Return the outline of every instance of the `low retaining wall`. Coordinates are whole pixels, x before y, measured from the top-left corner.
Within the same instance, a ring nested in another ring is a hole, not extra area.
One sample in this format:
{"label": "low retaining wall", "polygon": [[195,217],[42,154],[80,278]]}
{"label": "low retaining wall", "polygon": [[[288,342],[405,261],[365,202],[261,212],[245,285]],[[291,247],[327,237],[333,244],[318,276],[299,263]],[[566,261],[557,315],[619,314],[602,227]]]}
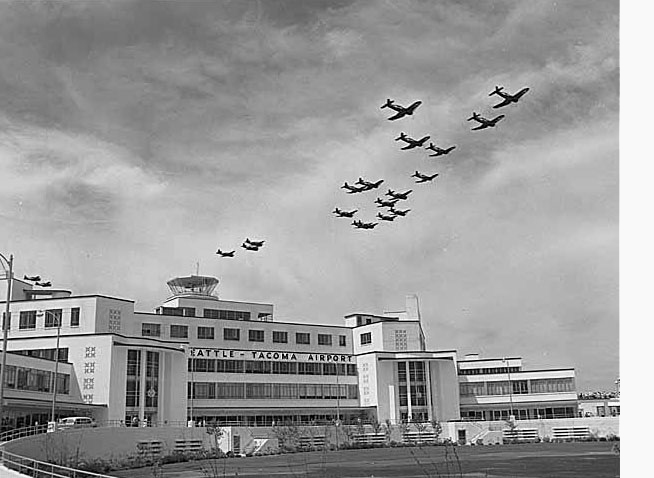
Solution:
{"label": "low retaining wall", "polygon": [[[590,435],[599,438],[605,438],[611,436],[619,436],[619,417],[585,417],[581,418],[526,420],[515,421],[517,428],[532,428],[537,430],[539,437],[551,439],[554,434],[553,428],[568,427],[588,427]],[[475,421],[473,422],[453,422],[443,423],[443,429],[442,438],[449,438],[453,441],[458,441],[460,435],[458,430],[465,430],[466,443],[475,443],[478,437],[484,444],[492,444],[501,443],[503,430],[509,427],[506,421]]]}

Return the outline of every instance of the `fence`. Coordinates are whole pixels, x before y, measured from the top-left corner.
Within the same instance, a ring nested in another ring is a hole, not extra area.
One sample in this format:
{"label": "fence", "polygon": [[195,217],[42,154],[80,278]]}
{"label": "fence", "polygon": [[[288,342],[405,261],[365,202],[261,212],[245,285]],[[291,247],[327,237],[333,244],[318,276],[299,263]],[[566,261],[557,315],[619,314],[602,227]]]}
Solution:
{"label": "fence", "polygon": [[6,467],[19,473],[27,475],[36,478],[114,478],[109,475],[105,475],[91,472],[84,471],[27,458],[8,452],[4,450],[0,450],[0,463]]}

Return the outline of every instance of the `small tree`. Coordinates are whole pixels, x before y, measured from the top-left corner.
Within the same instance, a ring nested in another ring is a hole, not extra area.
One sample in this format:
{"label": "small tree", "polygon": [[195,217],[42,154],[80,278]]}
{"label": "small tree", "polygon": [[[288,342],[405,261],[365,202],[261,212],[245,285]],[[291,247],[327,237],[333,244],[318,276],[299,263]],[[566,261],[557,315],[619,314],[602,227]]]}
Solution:
{"label": "small tree", "polygon": [[390,444],[392,432],[392,423],[390,419],[386,419],[385,422],[385,427],[384,432],[385,430],[386,440],[387,444]]}
{"label": "small tree", "polygon": [[434,435],[434,439],[435,443],[440,443],[441,439],[440,437],[442,433],[443,429],[441,424],[440,422],[436,420],[432,420],[431,423],[432,428]]}
{"label": "small tree", "polygon": [[421,445],[423,444],[422,436],[424,432],[425,432],[427,428],[427,424],[425,423],[419,422],[415,422],[414,425],[418,433],[418,444]]}
{"label": "small tree", "polygon": [[216,457],[220,456],[222,452],[219,445],[220,438],[224,435],[225,430],[216,423],[215,419],[210,425],[206,427],[206,433],[213,437],[214,447],[214,453]]}

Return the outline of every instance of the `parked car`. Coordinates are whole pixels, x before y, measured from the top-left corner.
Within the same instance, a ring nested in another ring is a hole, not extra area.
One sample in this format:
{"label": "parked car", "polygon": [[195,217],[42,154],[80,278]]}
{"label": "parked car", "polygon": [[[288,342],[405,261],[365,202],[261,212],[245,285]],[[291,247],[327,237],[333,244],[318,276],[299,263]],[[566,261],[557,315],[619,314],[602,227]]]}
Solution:
{"label": "parked car", "polygon": [[[66,417],[68,418],[59,419],[56,425],[56,430],[63,430],[77,428],[82,428],[93,427],[97,426],[95,422],[92,418],[86,417]],[[48,426],[48,432],[55,431],[54,423],[49,421]]]}

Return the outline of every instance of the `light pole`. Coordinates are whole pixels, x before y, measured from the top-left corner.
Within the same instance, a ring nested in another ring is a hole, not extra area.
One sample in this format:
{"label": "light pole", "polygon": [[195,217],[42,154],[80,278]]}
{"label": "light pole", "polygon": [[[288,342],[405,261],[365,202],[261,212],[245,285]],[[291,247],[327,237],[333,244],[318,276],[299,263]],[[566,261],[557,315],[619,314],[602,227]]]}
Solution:
{"label": "light pole", "polygon": [[57,333],[55,353],[55,366],[53,378],[52,382],[53,382],[52,390],[53,390],[52,398],[51,411],[51,422],[55,423],[55,413],[57,394],[57,385],[58,371],[59,355],[60,335],[61,327],[62,313],[58,316],[50,311],[45,310],[45,314],[46,318],[48,313],[52,314],[57,322]]}
{"label": "light pole", "polygon": [[509,419],[511,420],[514,415],[512,396],[512,386],[510,372],[510,364],[507,358],[503,358],[502,361],[503,362],[507,364],[507,370],[509,386],[509,390],[510,410],[510,415]]}
{"label": "light pole", "polygon": [[[13,255],[10,255],[8,260],[4,255],[0,253],[0,257],[2,260],[0,263],[5,271],[6,274],[7,286],[6,309],[4,318],[2,322],[3,337],[2,362],[0,372],[0,430],[1,432],[4,421],[4,399],[5,377],[8,339],[8,329],[10,321],[10,307],[12,294],[13,272]],[[6,263],[7,267],[3,264]]]}

